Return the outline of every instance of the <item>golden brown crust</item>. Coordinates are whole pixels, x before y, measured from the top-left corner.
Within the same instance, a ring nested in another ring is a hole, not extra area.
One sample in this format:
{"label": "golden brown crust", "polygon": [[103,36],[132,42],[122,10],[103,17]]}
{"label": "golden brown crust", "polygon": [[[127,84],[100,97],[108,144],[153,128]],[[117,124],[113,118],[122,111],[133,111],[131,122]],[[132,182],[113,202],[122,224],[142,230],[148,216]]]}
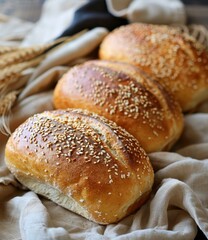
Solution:
{"label": "golden brown crust", "polygon": [[180,106],[164,88],[157,82],[153,80],[138,68],[129,64],[109,61],[93,60],[72,68],[68,73],[64,75],[57,85],[54,92],[54,104],[57,109],[74,108],[86,109],[103,116],[115,122],[125,129],[137,139],[138,139],[145,151],[150,152],[162,150],[168,150],[175,142],[179,137],[183,128],[183,118]]}
{"label": "golden brown crust", "polygon": [[135,138],[115,124],[99,116],[85,111],[84,110],[59,110],[37,114],[30,118],[16,129],[9,139],[6,146],[5,159],[7,166],[20,182],[36,192],[51,199],[57,203],[97,223],[106,224],[118,221],[139,207],[147,198],[153,183],[154,173],[148,157]]}
{"label": "golden brown crust", "polygon": [[103,41],[100,47],[99,54],[100,58],[106,60],[114,60],[133,64],[141,68],[146,72],[156,78],[168,89],[172,92],[181,105],[183,111],[188,111],[196,107],[201,102],[208,98],[208,54],[205,48],[195,41],[196,40],[185,34],[182,35],[177,29],[166,26],[160,26],[148,24],[134,23],[119,28],[110,33]]}

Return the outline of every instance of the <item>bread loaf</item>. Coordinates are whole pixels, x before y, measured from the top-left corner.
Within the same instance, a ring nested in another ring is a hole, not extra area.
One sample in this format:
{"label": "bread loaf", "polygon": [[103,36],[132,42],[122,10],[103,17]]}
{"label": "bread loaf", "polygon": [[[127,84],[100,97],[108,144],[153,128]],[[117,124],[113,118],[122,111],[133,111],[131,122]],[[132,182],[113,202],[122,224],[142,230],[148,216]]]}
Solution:
{"label": "bread loaf", "polygon": [[131,63],[139,67],[162,83],[168,90],[172,92],[175,97],[179,102],[184,112],[191,111],[199,104],[208,98],[208,51],[194,39],[186,34],[181,34],[178,29],[172,27],[138,23],[133,23],[116,29],[107,35],[101,44],[99,52],[100,58],[106,60],[112,60]]}
{"label": "bread loaf", "polygon": [[77,108],[85,109],[103,116],[115,122],[120,126],[124,128],[138,140],[146,152],[151,152],[163,150],[168,150],[178,140],[183,128],[183,117],[180,106],[164,88],[160,84],[149,77],[142,71],[138,68],[130,64],[108,61],[95,60],[89,61],[83,64],[75,66],[66,73],[58,83],[54,92],[54,104],[56,109]]}
{"label": "bread loaf", "polygon": [[114,123],[104,118],[86,111],[68,109],[66,110],[49,111],[34,115],[16,129],[7,142],[5,154],[5,161],[8,167],[17,179],[24,185],[35,192],[44,196],[50,199],[56,203],[97,223],[106,224],[116,222],[134,211],[143,204],[149,195],[153,184],[154,175],[153,170],[148,157],[135,138]]}

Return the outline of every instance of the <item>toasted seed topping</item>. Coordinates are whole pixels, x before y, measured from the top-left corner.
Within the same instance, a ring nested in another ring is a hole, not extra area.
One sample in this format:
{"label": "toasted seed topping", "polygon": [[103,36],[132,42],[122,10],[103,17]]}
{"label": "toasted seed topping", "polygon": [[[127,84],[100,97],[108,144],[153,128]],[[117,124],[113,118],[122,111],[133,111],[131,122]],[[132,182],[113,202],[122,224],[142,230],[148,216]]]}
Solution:
{"label": "toasted seed topping", "polygon": [[[176,28],[146,24],[140,24],[136,23],[118,28],[104,40],[103,44],[105,44],[109,52],[111,46],[114,48],[110,57],[113,60],[122,61],[132,63],[140,67],[157,78],[169,89],[174,93],[178,92],[188,87],[194,90],[197,89],[199,78],[208,85],[208,55],[204,46],[195,39],[187,34],[183,33],[183,34]],[[107,41],[113,42],[117,39],[119,42],[116,48]],[[108,55],[107,57],[103,57],[103,59],[108,59]]]}
{"label": "toasted seed topping", "polygon": [[[68,78],[72,75],[72,80],[71,84],[74,84],[82,98],[93,103],[96,106],[102,107],[105,112],[115,116],[118,114],[122,115],[128,118],[137,119],[143,119],[142,123],[149,126],[151,128],[158,128],[162,131],[164,130],[161,123],[164,119],[164,113],[162,107],[159,102],[155,95],[146,88],[142,82],[143,78],[140,82],[136,79],[128,75],[121,71],[117,71],[104,66],[100,66],[92,63],[88,63],[91,65],[85,64],[81,66],[77,66],[72,69]],[[80,72],[84,72],[85,76],[84,78],[80,78]],[[98,78],[92,77],[93,76],[98,76]],[[84,91],[79,90],[83,89]]]}
{"label": "toasted seed topping", "polygon": [[[63,111],[46,112],[42,114],[36,114],[19,127],[13,134],[14,138],[20,139],[19,143],[26,148],[28,154],[36,154],[38,159],[46,164],[54,164],[58,168],[62,166],[65,162],[72,164],[77,161],[81,161],[85,164],[101,164],[105,166],[108,177],[106,180],[110,185],[114,183],[115,178],[126,179],[132,177],[129,171],[120,170],[121,165],[125,166],[126,164],[125,156],[119,155],[119,151],[127,155],[129,160],[140,163],[141,169],[134,170],[143,173],[149,166],[148,158],[144,151],[136,140],[128,133],[119,127],[114,123],[104,118],[86,111],[76,110],[67,110]],[[113,149],[107,137],[111,133],[111,137],[116,139],[116,144]],[[44,149],[40,145],[44,142]],[[88,180],[89,176],[84,179]],[[107,133],[101,131],[104,127],[103,131]]]}

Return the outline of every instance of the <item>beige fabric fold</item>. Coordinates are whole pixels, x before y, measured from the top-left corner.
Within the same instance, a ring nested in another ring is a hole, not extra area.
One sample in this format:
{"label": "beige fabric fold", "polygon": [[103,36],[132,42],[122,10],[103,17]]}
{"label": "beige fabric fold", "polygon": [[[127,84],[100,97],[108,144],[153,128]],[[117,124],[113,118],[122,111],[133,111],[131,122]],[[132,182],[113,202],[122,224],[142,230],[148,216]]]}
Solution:
{"label": "beige fabric fold", "polygon": [[185,7],[183,3],[179,0],[156,0],[158,1],[152,0],[127,0],[123,1],[115,0],[106,0],[107,5],[108,9],[114,16],[127,18],[131,22],[141,22],[157,24],[185,24],[186,20],[186,16]]}
{"label": "beige fabric fold", "polygon": [[34,26],[34,23],[29,22],[21,20],[17,18],[10,18],[4,15],[1,15],[0,13],[0,30],[1,28],[0,35],[0,42],[1,46],[4,45],[15,46],[19,45],[20,42],[25,36],[27,34],[31,31]]}
{"label": "beige fabric fold", "polygon": [[60,65],[66,64],[76,59],[80,58],[89,54],[99,45],[103,38],[107,35],[108,31],[104,28],[100,27],[97,27],[85,33],[71,42],[64,44],[64,47],[60,46],[56,51],[51,53],[47,56],[36,70],[29,81],[31,81],[36,78],[42,73],[43,73],[53,67]]}
{"label": "beige fabric fold", "polygon": [[69,26],[73,19],[74,13],[74,11],[82,5],[88,1],[86,0],[77,0],[79,1],[71,0],[49,0],[45,2],[43,6],[42,13],[39,20],[32,30],[25,38],[22,43],[22,46],[26,46],[35,44],[44,43],[48,42],[58,37],[65,29],[65,28]]}
{"label": "beige fabric fold", "polygon": [[[8,136],[0,134],[0,228],[0,239],[9,240],[13,239],[32,240],[66,240],[70,239],[105,240],[124,240],[128,239],[157,240],[165,239],[174,240],[194,240],[196,235],[198,226],[208,238],[208,134],[208,101],[198,108],[196,112],[185,116],[185,126],[183,134],[171,152],[158,152],[149,154],[155,173],[155,183],[149,200],[139,209],[133,214],[125,218],[118,223],[105,226],[99,225],[87,220],[80,216],[65,209],[25,188],[17,182],[6,166],[4,160],[4,152],[5,146]],[[60,77],[75,63],[74,60],[83,61],[91,57],[90,52],[97,48],[108,30],[99,28],[86,33],[66,46],[67,56],[63,49],[53,53],[53,57],[49,57],[37,68],[32,71],[33,75],[28,76],[29,80],[24,89],[19,96],[17,101],[11,113],[9,123],[12,131],[29,117],[36,113],[53,109],[53,90]],[[91,47],[85,49],[87,43]]]}
{"label": "beige fabric fold", "polygon": [[[38,236],[38,239],[157,239],[194,239],[197,230],[196,226],[198,225],[204,233],[208,234],[208,213],[207,209],[208,205],[207,200],[208,195],[207,190],[208,185],[207,181],[208,175],[208,159],[202,161],[188,157],[184,157],[175,153],[170,153],[160,152],[150,154],[151,161],[156,172],[155,177],[155,183],[150,200],[139,210],[135,213],[116,224],[112,224],[105,227],[91,222],[75,214],[56,205],[48,200],[44,199],[29,191],[22,192],[15,187],[11,193],[14,194],[12,198],[6,201],[6,205],[0,207],[1,212],[5,212],[5,209],[9,209],[6,215],[1,216],[0,227],[11,224],[10,219],[14,214],[16,226],[20,224],[19,233],[15,232],[16,236],[25,239],[37,239],[32,236]],[[0,232],[0,236],[6,236],[7,228]],[[11,191],[11,186],[7,184],[8,190],[5,186],[5,192]],[[12,239],[6,237],[3,239]],[[14,231],[10,230],[10,234]]]}

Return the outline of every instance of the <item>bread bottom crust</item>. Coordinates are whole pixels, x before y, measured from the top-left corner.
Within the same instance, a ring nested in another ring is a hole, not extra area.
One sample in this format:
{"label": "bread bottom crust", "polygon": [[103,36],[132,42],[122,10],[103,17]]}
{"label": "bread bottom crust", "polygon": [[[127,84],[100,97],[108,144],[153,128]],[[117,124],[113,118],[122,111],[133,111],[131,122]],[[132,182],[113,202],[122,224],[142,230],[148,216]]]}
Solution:
{"label": "bread bottom crust", "polygon": [[[25,173],[21,171],[17,171],[15,167],[8,163],[8,161],[7,160],[7,164],[9,164],[10,169],[18,181],[23,185],[37,194],[42,196],[48,199],[70,211],[78,214],[84,217],[89,220],[97,223],[103,225],[111,224],[111,222],[104,222],[98,221],[95,219],[93,217],[86,208],[82,207],[78,202],[69,195],[62,193],[57,189],[50,184],[44,183],[38,179],[33,176],[25,174]],[[112,223],[114,223],[119,221],[128,216],[134,212],[139,209],[139,207],[143,205],[149,198],[151,191],[147,191],[149,192],[146,192],[141,196],[132,204],[127,208],[125,216],[119,218],[117,221],[113,220]]]}
{"label": "bread bottom crust", "polygon": [[66,195],[62,193],[57,189],[49,184],[41,182],[41,181],[29,175],[28,176],[23,173],[24,172],[18,171],[18,174],[16,171],[15,176],[18,181],[29,189],[42,196],[47,198],[61,206],[84,217],[90,220],[91,220],[91,218],[87,210],[77,203],[70,195]]}

